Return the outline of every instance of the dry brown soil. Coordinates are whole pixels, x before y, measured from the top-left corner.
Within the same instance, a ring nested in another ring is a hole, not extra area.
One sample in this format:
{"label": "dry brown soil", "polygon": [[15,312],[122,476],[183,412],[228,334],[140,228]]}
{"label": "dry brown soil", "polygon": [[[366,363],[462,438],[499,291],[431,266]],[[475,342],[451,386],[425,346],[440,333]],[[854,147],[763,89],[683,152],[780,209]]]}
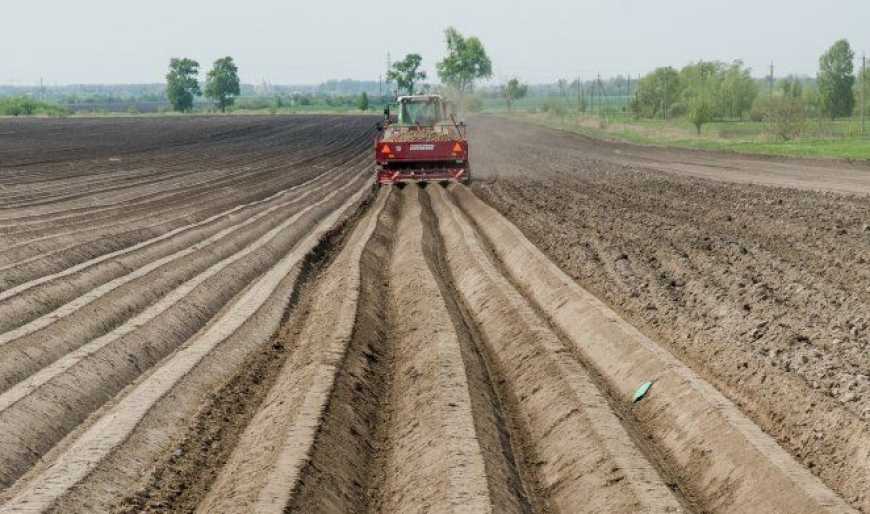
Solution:
{"label": "dry brown soil", "polygon": [[[858,165],[715,155],[703,152],[671,151],[599,142],[551,130],[483,118],[476,123],[472,143],[479,182],[473,189],[513,222],[569,275],[713,382],[802,463],[861,508],[870,510],[870,495],[866,494],[870,405],[870,203],[870,172]],[[789,187],[748,186],[748,181]],[[857,191],[853,195],[824,191]]]}
{"label": "dry brown soil", "polygon": [[[615,149],[548,130],[481,118],[472,125],[472,151],[479,180],[476,186],[372,188],[373,117],[278,116],[118,120],[4,120],[0,133],[0,512],[114,513],[575,512],[868,512],[870,387],[867,372],[870,223],[866,196],[747,185],[748,160],[701,154],[679,158],[707,171],[660,170],[671,156],[659,151]],[[759,161],[760,174],[787,182],[790,173],[828,164]],[[810,178],[835,190],[864,187],[856,169],[833,163],[826,173],[852,177],[842,182]],[[702,165],[717,159],[741,170],[735,184]],[[654,383],[645,399],[633,404],[632,393],[646,380]]]}

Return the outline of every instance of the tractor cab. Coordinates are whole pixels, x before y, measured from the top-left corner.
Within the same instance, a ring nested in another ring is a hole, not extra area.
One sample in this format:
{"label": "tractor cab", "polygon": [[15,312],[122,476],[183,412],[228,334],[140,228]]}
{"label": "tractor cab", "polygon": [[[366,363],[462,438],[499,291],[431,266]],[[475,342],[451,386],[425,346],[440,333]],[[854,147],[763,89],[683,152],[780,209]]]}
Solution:
{"label": "tractor cab", "polygon": [[407,96],[398,98],[398,115],[397,122],[399,125],[432,127],[442,122],[448,121],[447,116],[445,103],[441,97],[436,95],[419,95],[417,96]]}

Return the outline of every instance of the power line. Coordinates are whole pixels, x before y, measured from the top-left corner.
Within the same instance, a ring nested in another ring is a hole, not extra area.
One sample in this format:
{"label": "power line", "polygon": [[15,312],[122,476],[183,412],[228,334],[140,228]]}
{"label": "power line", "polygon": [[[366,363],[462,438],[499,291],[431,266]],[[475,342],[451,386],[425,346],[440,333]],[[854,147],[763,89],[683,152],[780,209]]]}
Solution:
{"label": "power line", "polygon": [[865,128],[866,106],[865,100],[867,86],[866,82],[867,78],[866,67],[866,53],[862,57],[861,87],[861,132],[862,138],[865,134]]}

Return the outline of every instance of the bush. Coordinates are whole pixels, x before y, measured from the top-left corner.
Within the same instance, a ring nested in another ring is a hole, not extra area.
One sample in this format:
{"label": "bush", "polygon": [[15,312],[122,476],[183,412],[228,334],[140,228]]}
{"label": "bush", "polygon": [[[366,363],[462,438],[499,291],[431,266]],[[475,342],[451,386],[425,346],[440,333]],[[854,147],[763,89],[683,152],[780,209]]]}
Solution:
{"label": "bush", "polygon": [[559,99],[550,98],[546,100],[541,109],[544,112],[553,114],[561,118],[567,115],[567,109],[563,101]]}
{"label": "bush", "polygon": [[22,114],[22,111],[19,104],[16,102],[9,102],[4,106],[3,111],[3,115],[14,116],[18,116]]}
{"label": "bush", "polygon": [[800,98],[788,97],[777,97],[768,100],[768,110],[764,119],[768,124],[768,130],[775,136],[787,141],[799,137],[805,128],[807,116],[806,111],[806,106]]}
{"label": "bush", "polygon": [[759,122],[765,121],[767,114],[770,109],[770,96],[758,96],[753,103],[750,113],[750,118],[752,121]]}
{"label": "bush", "polygon": [[23,98],[20,103],[21,111],[23,115],[28,116],[32,115],[36,112],[37,108],[37,104],[33,101],[29,99]]}
{"label": "bush", "polygon": [[10,97],[0,99],[0,115],[13,116],[29,116],[37,114],[54,115],[60,116],[69,114],[68,110],[58,105],[34,100],[28,97]]}
{"label": "bush", "polygon": [[703,125],[712,121],[714,116],[714,109],[711,100],[704,96],[700,96],[691,99],[688,104],[688,108],[687,117],[691,123],[695,126],[697,134],[700,135],[701,131]]}
{"label": "bush", "polygon": [[688,111],[688,108],[685,102],[676,102],[670,106],[669,117],[681,117],[686,115]]}
{"label": "bush", "polygon": [[236,110],[267,110],[274,107],[273,99],[265,97],[250,97],[246,98],[237,98],[235,104]]}

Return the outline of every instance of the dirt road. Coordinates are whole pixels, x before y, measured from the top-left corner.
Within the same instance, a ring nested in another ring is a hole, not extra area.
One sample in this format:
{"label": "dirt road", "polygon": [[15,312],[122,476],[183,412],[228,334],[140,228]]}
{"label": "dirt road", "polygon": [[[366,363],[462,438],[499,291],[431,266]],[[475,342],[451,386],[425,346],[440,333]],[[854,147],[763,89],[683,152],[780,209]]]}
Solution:
{"label": "dirt road", "polygon": [[[492,171],[475,189],[506,217],[465,186],[371,189],[371,118],[338,117],[139,120],[154,126],[105,144],[93,144],[91,133],[114,134],[99,121],[60,121],[83,124],[69,142],[47,144],[44,156],[13,138],[0,143],[0,161],[15,163],[2,169],[0,307],[0,513],[25,512],[725,512],[851,512],[867,508],[866,420],[853,410],[863,402],[824,396],[771,363],[793,357],[775,322],[764,325],[769,354],[740,356],[742,339],[716,340],[732,325],[721,321],[731,290],[710,290],[726,280],[712,257],[699,277],[677,274],[667,252],[696,255],[684,247],[689,195],[668,196],[674,187],[717,188],[706,203],[768,200],[771,218],[793,205],[785,193],[618,168],[600,171],[601,162],[557,158],[533,180],[492,175],[509,158],[515,172],[530,162],[492,136],[477,137],[478,166]],[[671,239],[637,229],[613,260],[571,240],[613,237],[596,224],[632,209],[644,220],[646,203],[631,203],[646,189],[628,178],[658,183],[657,224],[673,228]],[[642,258],[662,261],[644,287],[626,291],[610,272]],[[654,294],[709,277],[710,300]],[[796,202],[829,199],[860,215],[864,199],[794,192]],[[818,358],[849,373],[847,356],[835,348]],[[723,242],[731,260],[756,253],[755,247],[737,238],[748,253]],[[637,316],[632,302],[650,303],[664,318]],[[777,268],[758,267],[758,273],[799,272],[781,259]],[[814,437],[797,452],[792,437],[803,429]],[[632,403],[633,393],[645,381],[653,384],[644,399]],[[783,305],[776,320],[796,324]],[[748,218],[731,222],[749,233]]]}

